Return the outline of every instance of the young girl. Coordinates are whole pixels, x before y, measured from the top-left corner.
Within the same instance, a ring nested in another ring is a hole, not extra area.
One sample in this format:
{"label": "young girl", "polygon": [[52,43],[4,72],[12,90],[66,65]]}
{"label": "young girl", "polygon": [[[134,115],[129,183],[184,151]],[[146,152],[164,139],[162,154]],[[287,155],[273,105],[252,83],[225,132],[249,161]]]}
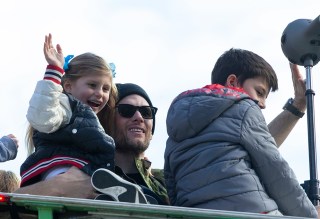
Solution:
{"label": "young girl", "polygon": [[[65,63],[62,50],[59,44],[54,48],[52,44],[52,37],[50,33],[45,39],[44,48],[44,54],[48,64],[44,79],[38,82],[34,93],[30,101],[30,105],[27,114],[27,118],[30,123],[30,127],[27,135],[29,152],[35,150],[21,166],[21,186],[26,186],[52,177],[65,172],[72,166],[78,167],[90,176],[98,169],[103,169],[109,176],[101,180],[95,176],[96,181],[100,188],[94,187],[99,191],[109,196],[112,200],[141,203],[148,203],[140,187],[122,179],[114,173],[114,153],[115,147],[114,140],[103,131],[108,129],[113,121],[117,89],[113,82],[113,76],[110,67],[102,58],[91,53],[85,53],[74,58],[69,63]],[[102,181],[107,180],[106,184]]]}
{"label": "young girl", "polygon": [[65,62],[62,50],[59,44],[54,48],[52,44],[52,35],[45,36],[44,50],[44,54],[48,64],[43,80],[38,82],[34,93],[30,101],[27,116],[30,126],[27,135],[29,155],[35,148],[35,152],[31,154],[21,166],[21,186],[26,186],[42,180],[48,179],[58,174],[65,172],[72,166],[75,166],[82,170],[90,176],[97,168],[105,168],[113,171],[114,167],[114,153],[115,145],[113,139],[105,133],[103,126],[107,127],[106,114],[111,114],[115,104],[116,92],[116,88],[113,82],[112,71],[106,62],[100,57],[91,53],[85,53],[76,57],[66,64],[65,73],[63,69]]}

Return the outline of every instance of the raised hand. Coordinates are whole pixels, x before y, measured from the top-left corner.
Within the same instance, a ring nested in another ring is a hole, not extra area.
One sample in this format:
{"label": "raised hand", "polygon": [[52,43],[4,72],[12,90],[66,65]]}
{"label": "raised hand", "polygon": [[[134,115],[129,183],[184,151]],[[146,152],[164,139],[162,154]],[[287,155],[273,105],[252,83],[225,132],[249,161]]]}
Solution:
{"label": "raised hand", "polygon": [[17,149],[19,147],[18,140],[13,134],[10,134],[6,136],[10,138],[14,141],[14,144],[15,142]]}
{"label": "raised hand", "polygon": [[292,75],[293,86],[294,88],[294,104],[300,111],[304,112],[306,108],[306,95],[305,97],[306,87],[305,82],[299,70],[297,65],[290,63],[290,67]]}
{"label": "raised hand", "polygon": [[44,49],[43,47],[45,57],[49,65],[52,65],[57,66],[61,68],[63,68],[64,64],[64,57],[63,55],[61,46],[58,44],[57,44],[55,49],[52,43],[52,35],[49,33],[48,37],[47,35],[45,36]]}

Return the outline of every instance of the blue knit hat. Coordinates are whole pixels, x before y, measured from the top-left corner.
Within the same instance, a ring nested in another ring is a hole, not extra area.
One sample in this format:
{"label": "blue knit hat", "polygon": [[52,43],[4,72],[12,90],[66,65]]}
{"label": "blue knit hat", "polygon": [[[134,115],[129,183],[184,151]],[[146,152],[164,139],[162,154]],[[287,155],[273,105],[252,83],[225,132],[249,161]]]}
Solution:
{"label": "blue knit hat", "polygon": [[[142,97],[147,101],[150,106],[154,106],[153,105],[148,95],[144,89],[137,85],[132,83],[127,83],[123,84],[119,83],[116,83],[116,86],[118,90],[118,96],[117,103],[125,97],[130,95],[134,94],[138,95]],[[152,134],[154,134],[155,126],[155,118],[154,116],[153,121]]]}

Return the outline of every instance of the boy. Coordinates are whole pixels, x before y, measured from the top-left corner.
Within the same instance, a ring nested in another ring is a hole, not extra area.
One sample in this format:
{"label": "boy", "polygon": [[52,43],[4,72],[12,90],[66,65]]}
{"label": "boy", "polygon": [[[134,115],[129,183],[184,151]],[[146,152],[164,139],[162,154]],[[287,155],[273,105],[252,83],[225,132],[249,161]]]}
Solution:
{"label": "boy", "polygon": [[261,110],[266,107],[265,102],[270,91],[278,90],[277,76],[271,66],[262,58],[253,52],[237,49],[230,49],[219,58],[212,72],[212,84],[199,89],[191,90],[182,93],[174,100],[169,109],[167,119],[167,130],[169,137],[167,141],[165,153],[165,178],[169,197],[172,205],[234,211],[296,216],[317,218],[317,212],[297,180],[294,173],[287,163],[280,155],[275,142],[269,131]]}

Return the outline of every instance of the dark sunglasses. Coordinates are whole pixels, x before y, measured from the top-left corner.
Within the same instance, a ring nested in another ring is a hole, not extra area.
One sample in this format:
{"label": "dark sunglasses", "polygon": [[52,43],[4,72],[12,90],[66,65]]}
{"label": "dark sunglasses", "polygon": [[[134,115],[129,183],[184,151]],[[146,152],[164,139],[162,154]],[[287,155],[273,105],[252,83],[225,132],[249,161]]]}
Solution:
{"label": "dark sunglasses", "polygon": [[129,104],[118,104],[116,107],[119,114],[123,117],[127,118],[131,118],[136,112],[137,111],[139,111],[141,115],[144,119],[153,119],[157,111],[157,109],[156,107],[148,106],[136,106]]}

